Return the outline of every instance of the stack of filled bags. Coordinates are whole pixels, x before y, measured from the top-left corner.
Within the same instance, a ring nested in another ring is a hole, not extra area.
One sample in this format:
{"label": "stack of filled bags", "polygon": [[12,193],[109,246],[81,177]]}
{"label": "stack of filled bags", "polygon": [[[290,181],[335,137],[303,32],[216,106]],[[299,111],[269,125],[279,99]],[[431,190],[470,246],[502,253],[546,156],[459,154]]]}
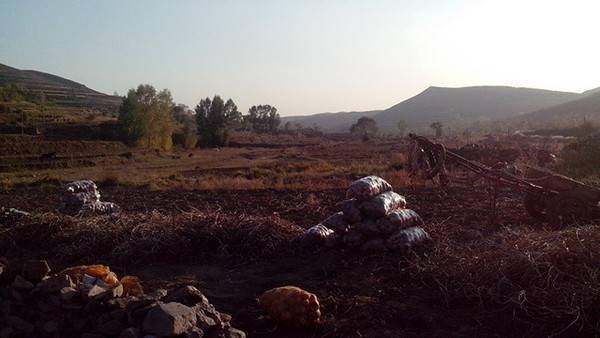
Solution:
{"label": "stack of filled bags", "polygon": [[64,205],[61,211],[67,214],[74,215],[86,213],[100,213],[104,214],[116,212],[119,208],[116,204],[109,202],[104,202],[100,201],[100,194],[95,183],[90,180],[81,180],[66,184],[63,196]]}
{"label": "stack of filled bags", "polygon": [[427,243],[431,240],[429,235],[421,226],[424,220],[414,211],[406,208],[406,199],[392,190],[392,186],[380,177],[374,176],[367,176],[352,183],[346,193],[347,200],[340,202],[337,207],[338,212],[308,230],[303,238],[304,244],[333,246],[342,245],[352,248],[359,248],[365,251],[406,251]]}

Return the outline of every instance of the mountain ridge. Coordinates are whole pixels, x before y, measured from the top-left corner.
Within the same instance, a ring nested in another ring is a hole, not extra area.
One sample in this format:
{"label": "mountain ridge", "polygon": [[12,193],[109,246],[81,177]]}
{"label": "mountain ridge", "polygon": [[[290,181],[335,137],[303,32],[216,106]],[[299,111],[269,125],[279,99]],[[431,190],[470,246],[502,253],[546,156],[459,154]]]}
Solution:
{"label": "mountain ridge", "polygon": [[[371,115],[361,115],[357,113],[353,115],[338,115],[343,118],[337,126],[334,122],[337,112],[327,116],[328,121],[322,131],[348,131],[348,127],[355,122],[358,117],[367,116],[374,118],[380,129],[385,132],[395,132],[397,122],[402,119],[407,123],[409,130],[418,131],[428,130],[430,123],[437,121],[451,128],[465,128],[477,122],[489,122],[513,117],[573,100],[583,96],[579,93],[564,92],[523,87],[495,86],[484,86],[452,87],[430,86],[418,94],[381,111],[369,111]],[[311,115],[287,117],[283,120],[294,120],[306,126],[323,122],[323,113]]]}

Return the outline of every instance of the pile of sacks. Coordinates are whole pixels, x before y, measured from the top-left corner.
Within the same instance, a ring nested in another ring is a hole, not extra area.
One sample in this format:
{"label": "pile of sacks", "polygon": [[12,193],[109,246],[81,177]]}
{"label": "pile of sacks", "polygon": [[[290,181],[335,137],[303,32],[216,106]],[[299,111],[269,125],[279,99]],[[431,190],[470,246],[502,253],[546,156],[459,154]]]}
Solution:
{"label": "pile of sacks", "polygon": [[116,204],[109,202],[104,202],[100,201],[100,193],[95,183],[90,180],[81,180],[66,184],[63,195],[63,206],[61,212],[72,215],[77,215],[89,213],[95,213],[106,214],[115,212],[119,210],[119,208]]}
{"label": "pile of sacks", "polygon": [[305,245],[313,246],[317,245],[334,246],[343,245],[350,248],[359,248],[364,251],[396,251],[405,252],[416,247],[429,243],[431,239],[428,233],[422,228],[423,220],[415,211],[406,208],[406,199],[392,190],[392,186],[380,177],[374,176],[367,176],[352,183],[346,193],[347,200],[343,201],[337,205],[338,212],[316,225],[307,230],[302,239]]}
{"label": "pile of sacks", "polygon": [[25,262],[20,269],[16,269],[4,259],[0,258],[0,338],[19,337],[75,337],[92,338],[115,337],[131,338],[142,337],[245,337],[245,333],[230,326],[231,317],[216,310],[199,290],[192,286],[185,286],[168,291],[160,289],[150,294],[145,294],[137,277],[127,276],[120,279],[105,265],[80,266],[72,267],[52,275],[46,261],[34,260]]}

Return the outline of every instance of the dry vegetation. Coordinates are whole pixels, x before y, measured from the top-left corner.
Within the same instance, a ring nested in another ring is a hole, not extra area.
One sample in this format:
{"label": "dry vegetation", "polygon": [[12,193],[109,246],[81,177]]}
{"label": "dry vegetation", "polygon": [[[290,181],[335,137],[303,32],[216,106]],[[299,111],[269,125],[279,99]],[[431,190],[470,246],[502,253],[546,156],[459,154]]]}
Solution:
{"label": "dry vegetation", "polygon": [[[370,336],[592,336],[600,334],[600,290],[599,237],[597,224],[579,224],[560,230],[532,220],[522,207],[520,194],[504,190],[499,197],[499,218],[491,224],[488,214],[488,194],[483,187],[453,187],[443,192],[427,183],[410,179],[404,170],[403,146],[399,143],[349,143],[327,140],[277,144],[259,139],[260,148],[241,141],[239,147],[174,153],[134,152],[130,159],[116,155],[94,160],[95,166],[38,169],[24,169],[2,173],[3,188],[0,192],[0,205],[32,211],[33,215],[0,228],[0,254],[16,259],[35,257],[48,258],[52,266],[59,267],[77,263],[109,263],[118,273],[139,274],[150,288],[187,282],[200,286],[218,307],[233,315],[233,322],[252,336]],[[371,255],[343,250],[305,251],[295,243],[303,230],[331,214],[336,202],[344,198],[344,188],[352,179],[374,173],[390,181],[426,221],[425,227],[436,243],[432,251],[404,255]],[[298,285],[320,296],[326,322],[316,330],[288,331],[262,318],[254,298],[268,288],[288,284]],[[104,200],[120,203],[124,210],[116,216],[71,217],[57,214],[62,182],[83,177],[98,180]]]}

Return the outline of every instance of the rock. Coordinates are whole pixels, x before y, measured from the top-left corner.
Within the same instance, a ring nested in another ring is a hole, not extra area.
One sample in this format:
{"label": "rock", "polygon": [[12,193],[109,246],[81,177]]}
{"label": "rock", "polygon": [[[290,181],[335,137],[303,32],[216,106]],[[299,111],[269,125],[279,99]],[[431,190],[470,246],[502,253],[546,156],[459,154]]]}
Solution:
{"label": "rock", "polygon": [[126,324],[122,321],[115,319],[111,319],[109,320],[98,324],[96,328],[98,332],[99,332],[106,335],[113,336],[119,335],[126,327]]}
{"label": "rock", "polygon": [[30,290],[34,288],[34,284],[20,276],[21,275],[17,275],[11,285],[15,289],[23,291]]}
{"label": "rock", "polygon": [[202,329],[195,327],[196,328],[192,328],[191,331],[187,332],[184,336],[186,338],[200,338],[204,337],[204,332]]}
{"label": "rock", "polygon": [[196,325],[200,328],[205,331],[209,331],[215,328],[223,328],[221,317],[219,312],[213,306],[209,304],[200,303],[192,307],[196,315]]}
{"label": "rock", "polygon": [[144,319],[148,313],[154,306],[156,299],[148,297],[142,299],[132,300],[127,304],[126,309],[128,316],[129,322],[133,324],[142,323]]}
{"label": "rock", "polygon": [[120,333],[119,338],[138,338],[142,337],[142,333],[141,332],[138,328],[132,327],[131,327],[124,330]]}
{"label": "rock", "polygon": [[104,303],[110,308],[119,309],[125,309],[130,301],[133,301],[134,297],[129,297],[127,298],[116,298],[110,299]]}
{"label": "rock", "polygon": [[81,291],[85,293],[88,298],[93,298],[97,300],[107,300],[112,298],[121,297],[123,294],[123,285],[119,283],[113,286],[106,283],[102,280],[97,278],[85,275],[80,286]]}
{"label": "rock", "polygon": [[238,329],[233,328],[229,328],[226,334],[226,337],[229,338],[246,338],[246,334],[242,331]]}
{"label": "rock", "polygon": [[0,277],[1,277],[7,272],[8,268],[8,262],[5,257],[0,257]]}
{"label": "rock", "polygon": [[58,331],[59,327],[59,326],[58,322],[54,320],[50,320],[50,321],[45,322],[42,328],[44,332],[49,333],[54,333]]}
{"label": "rock", "polygon": [[60,290],[59,299],[60,297],[61,302],[66,303],[71,303],[74,299],[75,297],[79,295],[79,293],[75,288],[71,287],[65,287]]}
{"label": "rock", "polygon": [[196,325],[196,314],[193,309],[183,304],[174,302],[168,303],[158,302],[158,304],[151,309],[146,316],[143,323],[143,329],[145,332],[159,336],[170,336],[183,334],[192,328]]}
{"label": "rock", "polygon": [[48,303],[48,302],[44,300],[40,300],[38,301],[37,302],[37,307],[42,313],[46,313],[50,312],[54,310],[53,306]]}
{"label": "rock", "polygon": [[106,336],[102,334],[92,333],[83,333],[80,338],[106,338]]}
{"label": "rock", "polygon": [[168,294],[168,291],[165,289],[160,288],[153,291],[153,292],[147,295],[149,297],[157,300],[162,298]]}
{"label": "rock", "polygon": [[8,300],[3,300],[5,301],[0,301],[0,318],[4,316],[6,316],[11,313],[12,306],[12,302]]}
{"label": "rock", "polygon": [[0,329],[0,338],[9,338],[13,336],[14,330],[14,329],[9,327],[5,327]]}
{"label": "rock", "polygon": [[361,250],[367,252],[382,252],[386,250],[385,240],[381,239],[372,239],[367,241],[361,246]]}
{"label": "rock", "polygon": [[53,293],[57,293],[61,290],[66,287],[73,287],[75,286],[71,278],[67,275],[53,275],[43,280],[37,284],[34,290],[41,293],[46,294]]}
{"label": "rock", "polygon": [[24,278],[34,283],[38,283],[45,277],[50,273],[50,268],[45,260],[30,260],[23,263],[22,275]]}
{"label": "rock", "polygon": [[34,325],[16,316],[8,316],[6,319],[6,323],[17,331],[27,333],[32,333],[34,329]]}
{"label": "rock", "polygon": [[9,290],[10,294],[10,298],[15,301],[19,303],[23,301],[23,296],[20,292],[13,288],[10,288]]}
{"label": "rock", "polygon": [[166,296],[161,299],[161,301],[167,303],[171,302],[175,302],[183,304],[190,307],[195,305],[201,303],[208,305],[209,302],[202,292],[195,287],[190,285],[186,285],[173,290],[168,292]]}

